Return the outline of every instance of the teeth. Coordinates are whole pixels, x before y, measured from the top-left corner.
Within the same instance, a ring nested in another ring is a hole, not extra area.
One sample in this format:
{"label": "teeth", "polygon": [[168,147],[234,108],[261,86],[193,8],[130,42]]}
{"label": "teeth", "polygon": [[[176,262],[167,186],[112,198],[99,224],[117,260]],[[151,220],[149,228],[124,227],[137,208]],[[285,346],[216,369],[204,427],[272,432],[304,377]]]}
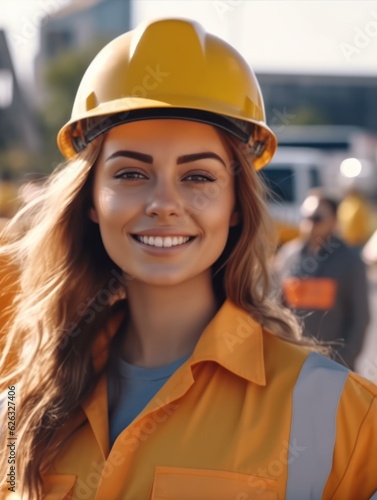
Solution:
{"label": "teeth", "polygon": [[143,236],[137,235],[136,238],[139,241],[147,245],[158,247],[168,247],[177,246],[185,243],[191,238],[187,237],[163,237],[159,236],[155,237],[151,236]]}

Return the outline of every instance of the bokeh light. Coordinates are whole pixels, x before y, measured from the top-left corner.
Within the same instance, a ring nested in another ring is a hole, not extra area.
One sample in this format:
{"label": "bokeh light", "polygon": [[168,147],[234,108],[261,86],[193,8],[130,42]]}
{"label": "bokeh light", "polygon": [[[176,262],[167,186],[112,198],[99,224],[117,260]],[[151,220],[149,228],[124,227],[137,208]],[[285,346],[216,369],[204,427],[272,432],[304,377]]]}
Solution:
{"label": "bokeh light", "polygon": [[346,177],[351,178],[359,176],[362,170],[362,165],[360,161],[356,158],[348,158],[344,160],[343,160],[340,166],[340,170],[342,174]]}

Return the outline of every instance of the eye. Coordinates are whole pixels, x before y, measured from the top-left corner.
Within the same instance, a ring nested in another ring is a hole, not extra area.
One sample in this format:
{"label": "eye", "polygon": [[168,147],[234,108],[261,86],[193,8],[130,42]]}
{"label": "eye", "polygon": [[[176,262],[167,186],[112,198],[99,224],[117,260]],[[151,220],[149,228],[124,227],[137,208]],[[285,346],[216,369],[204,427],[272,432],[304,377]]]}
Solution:
{"label": "eye", "polygon": [[119,179],[130,180],[134,180],[147,179],[147,176],[141,172],[136,170],[124,170],[114,175],[114,178]]}
{"label": "eye", "polygon": [[187,175],[184,179],[185,181],[198,183],[209,182],[213,182],[217,180],[214,177],[209,174],[199,173],[194,173]]}

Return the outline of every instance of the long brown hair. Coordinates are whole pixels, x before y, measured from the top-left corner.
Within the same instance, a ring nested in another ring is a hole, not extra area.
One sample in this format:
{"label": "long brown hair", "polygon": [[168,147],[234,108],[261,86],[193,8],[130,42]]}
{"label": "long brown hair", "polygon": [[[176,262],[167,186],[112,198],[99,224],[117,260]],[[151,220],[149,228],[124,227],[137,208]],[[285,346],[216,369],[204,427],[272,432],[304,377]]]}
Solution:
{"label": "long brown hair", "polygon": [[[16,384],[17,403],[17,479],[28,499],[41,496],[41,473],[49,462],[52,450],[50,446],[56,435],[57,431],[74,412],[93,387],[98,377],[92,366],[91,347],[97,333],[105,323],[111,309],[112,301],[110,295],[105,306],[99,313],[97,308],[95,321],[89,321],[89,313],[99,291],[109,289],[108,284],[116,271],[118,277],[122,273],[109,258],[103,246],[97,226],[86,215],[91,204],[93,165],[101,147],[101,137],[72,161],[59,167],[50,177],[36,198],[22,208],[2,233],[2,240],[7,242],[0,249],[2,260],[19,269],[19,290],[13,304],[12,322],[6,325],[7,341],[0,360],[1,388]],[[10,371],[7,363],[12,346],[22,337],[22,347],[17,364]],[[3,453],[0,462],[0,471],[6,471],[6,457]],[[4,450],[6,433],[1,431]],[[123,287],[119,281],[119,291]]]}
{"label": "long brown hair", "polygon": [[[0,387],[17,384],[17,466],[18,482],[28,499],[42,497],[41,475],[58,451],[57,436],[64,423],[71,418],[94,387],[100,375],[93,365],[91,349],[97,334],[117,308],[116,292],[95,316],[96,321],[88,321],[92,305],[99,292],[109,289],[109,280],[123,273],[109,258],[103,246],[98,226],[92,222],[87,215],[91,204],[94,165],[102,144],[103,136],[97,139],[71,161],[59,167],[49,178],[39,196],[20,210],[3,235],[8,242],[0,248],[0,254],[19,269],[19,291],[13,306],[13,320],[7,328],[7,344],[0,363]],[[226,137],[233,154],[236,191],[242,218],[239,225],[232,230],[224,254],[214,266],[214,286],[219,296],[226,297],[247,311],[278,336],[297,344],[313,345],[301,336],[300,328],[294,317],[270,297],[268,259],[273,250],[272,227],[265,205],[263,184],[252,166],[252,160],[247,149],[235,139]],[[10,346],[21,338],[23,347],[17,365],[9,372],[6,361]],[[7,471],[6,458],[4,453],[0,460],[0,471]],[[5,415],[2,420],[2,445],[5,449]],[[125,290],[124,281],[118,283],[120,296]],[[21,232],[16,229],[26,225],[27,229]]]}
{"label": "long brown hair", "polygon": [[261,176],[253,167],[253,151],[247,146],[231,136],[227,136],[226,140],[230,147],[233,157],[232,174],[235,178],[235,188],[238,206],[242,218],[239,225],[230,230],[227,246],[220,260],[219,272],[220,278],[227,298],[250,313],[264,328],[269,330],[279,337],[292,343],[302,345],[326,353],[328,349],[314,340],[303,336],[301,324],[293,313],[282,306],[279,291],[272,288],[271,273],[272,262],[276,252],[277,238],[275,226],[267,208],[268,189]]}

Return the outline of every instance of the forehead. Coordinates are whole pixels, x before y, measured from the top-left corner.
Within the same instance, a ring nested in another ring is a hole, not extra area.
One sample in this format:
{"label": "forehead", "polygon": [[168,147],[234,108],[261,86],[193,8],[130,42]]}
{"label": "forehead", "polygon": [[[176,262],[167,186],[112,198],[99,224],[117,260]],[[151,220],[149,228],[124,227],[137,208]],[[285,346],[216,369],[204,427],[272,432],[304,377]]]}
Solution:
{"label": "forehead", "polygon": [[214,126],[198,122],[186,120],[166,119],[150,119],[132,122],[112,128],[106,135],[102,149],[109,150],[123,146],[130,146],[155,150],[161,150],[169,146],[169,150],[180,149],[185,147],[199,151],[214,150],[227,156],[230,156],[230,149],[225,138],[225,133],[221,132]]}

